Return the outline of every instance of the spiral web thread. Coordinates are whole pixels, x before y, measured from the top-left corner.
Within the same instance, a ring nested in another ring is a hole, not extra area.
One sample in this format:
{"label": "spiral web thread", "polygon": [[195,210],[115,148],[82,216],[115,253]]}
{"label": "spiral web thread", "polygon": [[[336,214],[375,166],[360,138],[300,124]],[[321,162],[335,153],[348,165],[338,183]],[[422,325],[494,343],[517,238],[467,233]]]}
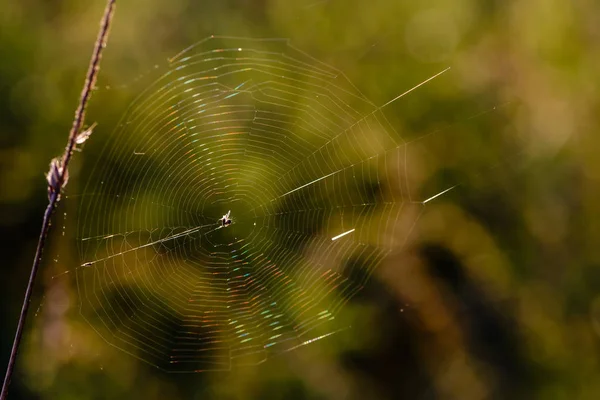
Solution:
{"label": "spiral web thread", "polygon": [[[407,183],[407,145],[392,128],[379,108],[370,103],[341,73],[295,49],[285,41],[210,37],[170,59],[170,68],[133,102],[105,147],[89,178],[79,205],[77,242],[82,264],[75,271],[83,315],[108,343],[150,364],[170,372],[221,370],[264,362],[269,356],[296,348],[335,333],[340,327],[332,323],[346,302],[361,289],[375,268],[392,252],[401,249],[426,200],[413,199]],[[230,210],[232,224],[224,227],[221,218]]]}

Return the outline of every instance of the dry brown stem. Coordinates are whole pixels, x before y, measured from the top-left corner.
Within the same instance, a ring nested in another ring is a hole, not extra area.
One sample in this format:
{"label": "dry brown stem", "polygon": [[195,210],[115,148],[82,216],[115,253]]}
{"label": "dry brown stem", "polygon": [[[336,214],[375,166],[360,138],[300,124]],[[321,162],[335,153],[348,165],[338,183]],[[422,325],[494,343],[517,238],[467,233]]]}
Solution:
{"label": "dry brown stem", "polygon": [[97,77],[102,53],[106,43],[115,6],[116,0],[107,0],[107,4],[100,24],[100,28],[88,69],[85,81],[68,139],[66,147],[62,157],[53,159],[50,165],[50,169],[47,174],[49,203],[45,211],[34,259],[22,307],[2,389],[0,400],[5,400],[8,394],[8,389],[12,376],[20,343],[22,338],[24,324],[27,316],[35,280],[40,264],[50,226],[51,217],[60,199],[61,192],[68,180],[68,166],[85,119],[85,110],[93,91]]}

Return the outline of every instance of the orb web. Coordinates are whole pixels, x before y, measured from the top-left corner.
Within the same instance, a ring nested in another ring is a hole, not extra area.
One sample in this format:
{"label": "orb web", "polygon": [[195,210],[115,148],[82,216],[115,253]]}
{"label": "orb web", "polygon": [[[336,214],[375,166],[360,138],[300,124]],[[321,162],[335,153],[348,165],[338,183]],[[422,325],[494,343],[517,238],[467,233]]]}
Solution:
{"label": "orb web", "polygon": [[263,362],[271,356],[312,342],[336,332],[335,317],[390,252],[401,249],[425,202],[412,198],[406,176],[406,144],[390,125],[379,107],[372,104],[338,71],[310,57],[281,40],[228,39],[211,37],[189,48],[170,60],[169,69],[135,99],[105,146],[87,181],[79,206],[77,241],[81,262],[76,272],[81,312],[106,342],[159,368],[174,372],[221,370]]}

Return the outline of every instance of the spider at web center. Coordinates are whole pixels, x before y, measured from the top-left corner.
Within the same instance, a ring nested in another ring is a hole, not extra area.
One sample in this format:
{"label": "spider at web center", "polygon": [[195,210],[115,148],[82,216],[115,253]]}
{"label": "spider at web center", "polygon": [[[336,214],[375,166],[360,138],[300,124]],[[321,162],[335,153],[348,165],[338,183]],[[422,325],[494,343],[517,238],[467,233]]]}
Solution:
{"label": "spider at web center", "polygon": [[221,226],[224,227],[231,225],[232,221],[230,217],[231,211],[229,210],[220,220]]}

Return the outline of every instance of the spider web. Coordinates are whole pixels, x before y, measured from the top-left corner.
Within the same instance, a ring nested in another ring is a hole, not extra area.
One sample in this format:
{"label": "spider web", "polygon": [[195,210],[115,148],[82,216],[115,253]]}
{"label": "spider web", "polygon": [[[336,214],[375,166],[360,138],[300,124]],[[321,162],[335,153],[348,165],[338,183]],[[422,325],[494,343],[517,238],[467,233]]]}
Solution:
{"label": "spider web", "polygon": [[[401,251],[425,204],[453,187],[416,199],[408,185],[408,143],[391,127],[382,111],[390,103],[377,107],[367,99],[339,72],[292,47],[287,41],[210,37],[171,58],[169,68],[132,103],[99,157],[78,200],[77,239],[80,265],[75,272],[82,315],[106,342],[154,366],[170,372],[221,370],[260,363],[272,356],[327,337],[341,328],[333,322],[344,306],[363,287],[372,273],[391,252]],[[221,219],[229,210],[233,224],[223,226]]]}

